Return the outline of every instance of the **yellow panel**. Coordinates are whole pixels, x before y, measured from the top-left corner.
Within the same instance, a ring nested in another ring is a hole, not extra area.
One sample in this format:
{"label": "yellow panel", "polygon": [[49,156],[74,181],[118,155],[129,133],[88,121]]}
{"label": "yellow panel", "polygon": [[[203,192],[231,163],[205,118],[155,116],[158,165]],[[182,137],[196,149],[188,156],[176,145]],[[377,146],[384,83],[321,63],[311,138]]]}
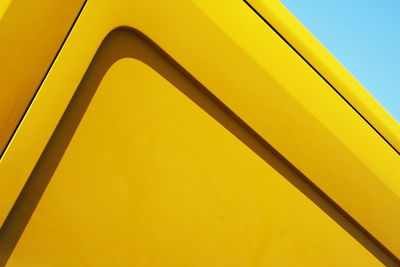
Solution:
{"label": "yellow panel", "polygon": [[0,22],[7,9],[8,8],[11,1],[12,0],[4,0],[0,2]]}
{"label": "yellow panel", "polygon": [[400,125],[379,103],[330,53],[291,13],[279,0],[247,0],[259,13],[271,25],[314,67],[347,100],[390,144],[400,154]]}
{"label": "yellow panel", "polygon": [[43,0],[34,1],[16,0],[0,0],[0,59],[1,59],[0,70],[0,156],[7,143],[43,78],[84,2],[84,0],[71,0],[65,1]]}
{"label": "yellow panel", "polygon": [[[398,263],[400,252],[400,216],[400,157],[364,119],[351,107],[297,54],[242,1],[218,1],[206,0],[180,1],[173,5],[168,1],[115,1],[89,1],[57,58],[0,162],[0,220],[3,224],[0,234],[0,239],[10,226],[10,222],[18,209],[21,198],[14,204],[27,179],[42,167],[51,172],[50,166],[38,164],[39,157],[44,150],[102,41],[113,29],[123,26],[139,30],[158,45],[179,64],[179,69],[183,69],[221,106],[225,106],[232,118],[242,123],[243,129],[258,142],[257,146],[245,143],[260,155],[259,151],[267,147],[285,167],[289,166],[294,178],[287,174],[287,170],[274,165],[275,169],[298,187],[301,180],[308,185],[307,190],[300,189],[319,206],[325,206],[324,210],[383,262]],[[125,141],[116,135],[113,145],[127,147]],[[315,248],[315,254],[323,254],[330,250],[320,246]],[[109,110],[118,109],[120,104],[109,104]],[[363,262],[365,256],[355,256],[354,261]],[[203,131],[213,131],[208,124]],[[177,118],[171,117],[171,124]],[[124,171],[125,164],[119,167]],[[135,157],[128,162],[135,162]]]}
{"label": "yellow panel", "polygon": [[[116,62],[106,73],[56,169],[48,187],[14,252],[7,266],[259,266],[380,266],[379,262],[332,220],[253,152],[154,70],[135,59],[123,59]],[[86,77],[55,135],[62,139],[67,137],[76,112],[75,108],[81,106],[92,86],[99,77]],[[37,170],[32,178],[45,177],[60,146],[56,136],[47,148],[40,164],[47,167]]]}

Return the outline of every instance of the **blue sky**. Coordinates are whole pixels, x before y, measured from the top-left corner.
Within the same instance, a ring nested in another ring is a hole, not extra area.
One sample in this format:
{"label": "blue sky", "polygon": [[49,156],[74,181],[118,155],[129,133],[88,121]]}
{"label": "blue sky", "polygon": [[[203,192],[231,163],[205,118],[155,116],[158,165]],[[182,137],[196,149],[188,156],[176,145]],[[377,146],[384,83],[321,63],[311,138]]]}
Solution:
{"label": "blue sky", "polygon": [[374,0],[280,0],[317,38],[363,85],[400,123],[400,0],[384,0],[380,1]]}

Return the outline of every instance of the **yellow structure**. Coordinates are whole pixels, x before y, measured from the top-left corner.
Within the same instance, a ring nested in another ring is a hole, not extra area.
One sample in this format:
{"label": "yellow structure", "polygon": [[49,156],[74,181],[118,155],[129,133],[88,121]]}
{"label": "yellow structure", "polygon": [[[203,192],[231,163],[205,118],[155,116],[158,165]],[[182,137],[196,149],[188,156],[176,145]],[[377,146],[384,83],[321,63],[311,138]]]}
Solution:
{"label": "yellow structure", "polygon": [[[26,0],[14,0],[0,8],[0,36],[11,46],[0,48],[0,53],[13,68],[2,65],[1,91],[0,148],[4,148],[0,161],[0,265],[15,266],[391,266],[399,266],[400,250],[400,126],[301,25],[279,2],[274,0],[226,1],[197,0],[176,1],[76,0],[63,2],[64,7],[45,0],[30,6],[31,21],[24,15],[27,11]],[[45,45],[33,45],[42,32],[47,32]],[[20,30],[19,34],[9,34],[11,26]],[[34,20],[28,30],[21,25]]]}

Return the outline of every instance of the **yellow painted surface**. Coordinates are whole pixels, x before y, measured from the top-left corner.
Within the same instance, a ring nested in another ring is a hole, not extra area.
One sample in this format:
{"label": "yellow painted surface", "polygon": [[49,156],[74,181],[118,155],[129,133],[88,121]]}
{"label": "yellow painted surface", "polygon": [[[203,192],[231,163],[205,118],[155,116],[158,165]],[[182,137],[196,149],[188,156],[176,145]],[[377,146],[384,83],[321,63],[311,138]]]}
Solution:
{"label": "yellow painted surface", "polygon": [[83,4],[84,0],[71,0],[65,1],[43,0],[34,1],[28,0],[0,0],[0,108],[0,154],[1,154],[32,98],[38,88],[58,50],[62,43],[79,11]]}
{"label": "yellow painted surface", "polygon": [[0,22],[7,9],[8,8],[10,3],[11,3],[11,0],[4,0],[0,2]]}
{"label": "yellow painted surface", "polygon": [[[42,199],[11,257],[8,266],[247,266],[381,266],[378,261],[322,211],[227,130],[150,67],[134,59],[123,59],[118,61],[107,71],[54,174]],[[85,86],[79,90],[90,90]]]}
{"label": "yellow painted surface", "polygon": [[[253,266],[264,260],[278,261],[272,254],[280,255],[279,260],[301,260],[306,266],[328,261],[343,267],[343,260],[362,266],[375,263],[369,254],[314,204],[285,181],[288,177],[281,176],[187,99],[171,95],[157,95],[158,84],[176,91],[156,74],[140,64],[121,61],[107,75],[61,161],[51,182],[11,258],[10,264],[28,264],[30,259],[40,261],[82,260],[88,251],[94,255],[96,249],[115,255],[132,245],[140,248],[155,261],[153,255],[163,254],[169,260],[183,260],[179,264],[188,264],[191,254],[204,261],[212,259],[201,257],[190,246],[196,246],[205,256],[212,237],[227,263],[231,260],[240,265],[251,259]],[[39,157],[52,146],[47,146],[62,116],[78,87],[104,38],[115,28],[125,26],[127,32],[137,29],[164,51],[207,90],[257,134],[262,142],[267,143],[394,255],[400,257],[400,179],[400,157],[374,130],[270,28],[242,1],[165,1],[116,1],[88,1],[64,46],[0,161],[0,221],[3,225],[26,181],[48,165],[40,165]],[[128,222],[136,226],[127,235],[138,236],[139,243],[128,244],[118,240]],[[191,252],[180,259],[175,248],[185,248],[190,239],[197,240],[186,249]],[[67,245],[75,249],[71,258],[58,259]],[[169,243],[178,229],[182,229],[178,247]],[[139,202],[138,196],[124,190],[136,190],[136,186],[143,188],[136,193],[146,195],[145,202]],[[278,234],[290,221],[291,237]],[[192,139],[181,131],[195,131],[193,135],[203,139]],[[148,123],[140,109],[150,109]],[[131,95],[141,91],[148,101]],[[53,254],[44,255],[49,246],[55,246]],[[151,251],[147,238],[160,250]],[[185,224],[174,226],[175,218],[181,219]],[[132,179],[134,173],[150,179]],[[192,206],[199,207],[201,215],[190,210]],[[155,86],[152,90],[145,90],[148,81]],[[264,240],[270,240],[271,247],[263,248]],[[134,85],[145,91],[126,90]],[[131,212],[136,212],[141,220],[135,221]],[[124,72],[138,73],[125,79]],[[186,180],[193,172],[193,184]],[[121,243],[121,249],[109,246]],[[220,215],[231,220],[220,221]],[[135,129],[140,122],[145,126]],[[204,184],[209,180],[216,184]],[[158,214],[150,214],[152,208]],[[177,164],[181,161],[191,165]]]}
{"label": "yellow painted surface", "polygon": [[334,88],[342,94],[351,104],[354,107],[374,126],[396,150],[400,153],[400,125],[358,81],[330,53],[291,13],[279,0],[248,0],[249,3],[296,49],[308,61],[332,84]]}

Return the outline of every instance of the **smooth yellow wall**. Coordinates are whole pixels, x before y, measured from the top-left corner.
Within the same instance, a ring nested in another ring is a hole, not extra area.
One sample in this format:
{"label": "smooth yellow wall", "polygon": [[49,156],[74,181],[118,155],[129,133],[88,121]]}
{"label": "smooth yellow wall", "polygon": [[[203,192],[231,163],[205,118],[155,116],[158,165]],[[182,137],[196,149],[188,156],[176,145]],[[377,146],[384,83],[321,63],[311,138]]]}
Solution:
{"label": "smooth yellow wall", "polygon": [[0,9],[0,103],[0,156],[23,115],[57,53],[85,0],[56,1],[52,0],[15,0],[11,1],[1,0]]}
{"label": "smooth yellow wall", "polygon": [[[376,266],[380,266],[379,262],[331,219],[259,157],[181,92],[151,68],[134,59],[123,59],[118,61],[107,71],[52,177],[49,185],[10,259],[8,266]],[[46,175],[46,171],[38,171],[33,178]],[[56,131],[66,131],[68,124]],[[86,85],[78,90],[91,90]]]}
{"label": "smooth yellow wall", "polygon": [[[399,230],[400,160],[398,153],[267,24],[242,1],[113,1],[88,1],[0,160],[0,265],[9,259],[12,265],[46,264],[51,265],[81,263],[131,261],[141,258],[130,254],[144,252],[140,264],[158,264],[156,255],[164,256],[170,265],[193,263],[255,265],[271,261],[277,265],[293,265],[293,261],[307,265],[379,265],[378,259],[387,265],[397,265],[400,252]],[[284,21],[288,14],[277,12]],[[73,250],[74,256],[63,254]],[[332,67],[331,72],[341,72]],[[196,207],[197,214],[189,207]]]}

